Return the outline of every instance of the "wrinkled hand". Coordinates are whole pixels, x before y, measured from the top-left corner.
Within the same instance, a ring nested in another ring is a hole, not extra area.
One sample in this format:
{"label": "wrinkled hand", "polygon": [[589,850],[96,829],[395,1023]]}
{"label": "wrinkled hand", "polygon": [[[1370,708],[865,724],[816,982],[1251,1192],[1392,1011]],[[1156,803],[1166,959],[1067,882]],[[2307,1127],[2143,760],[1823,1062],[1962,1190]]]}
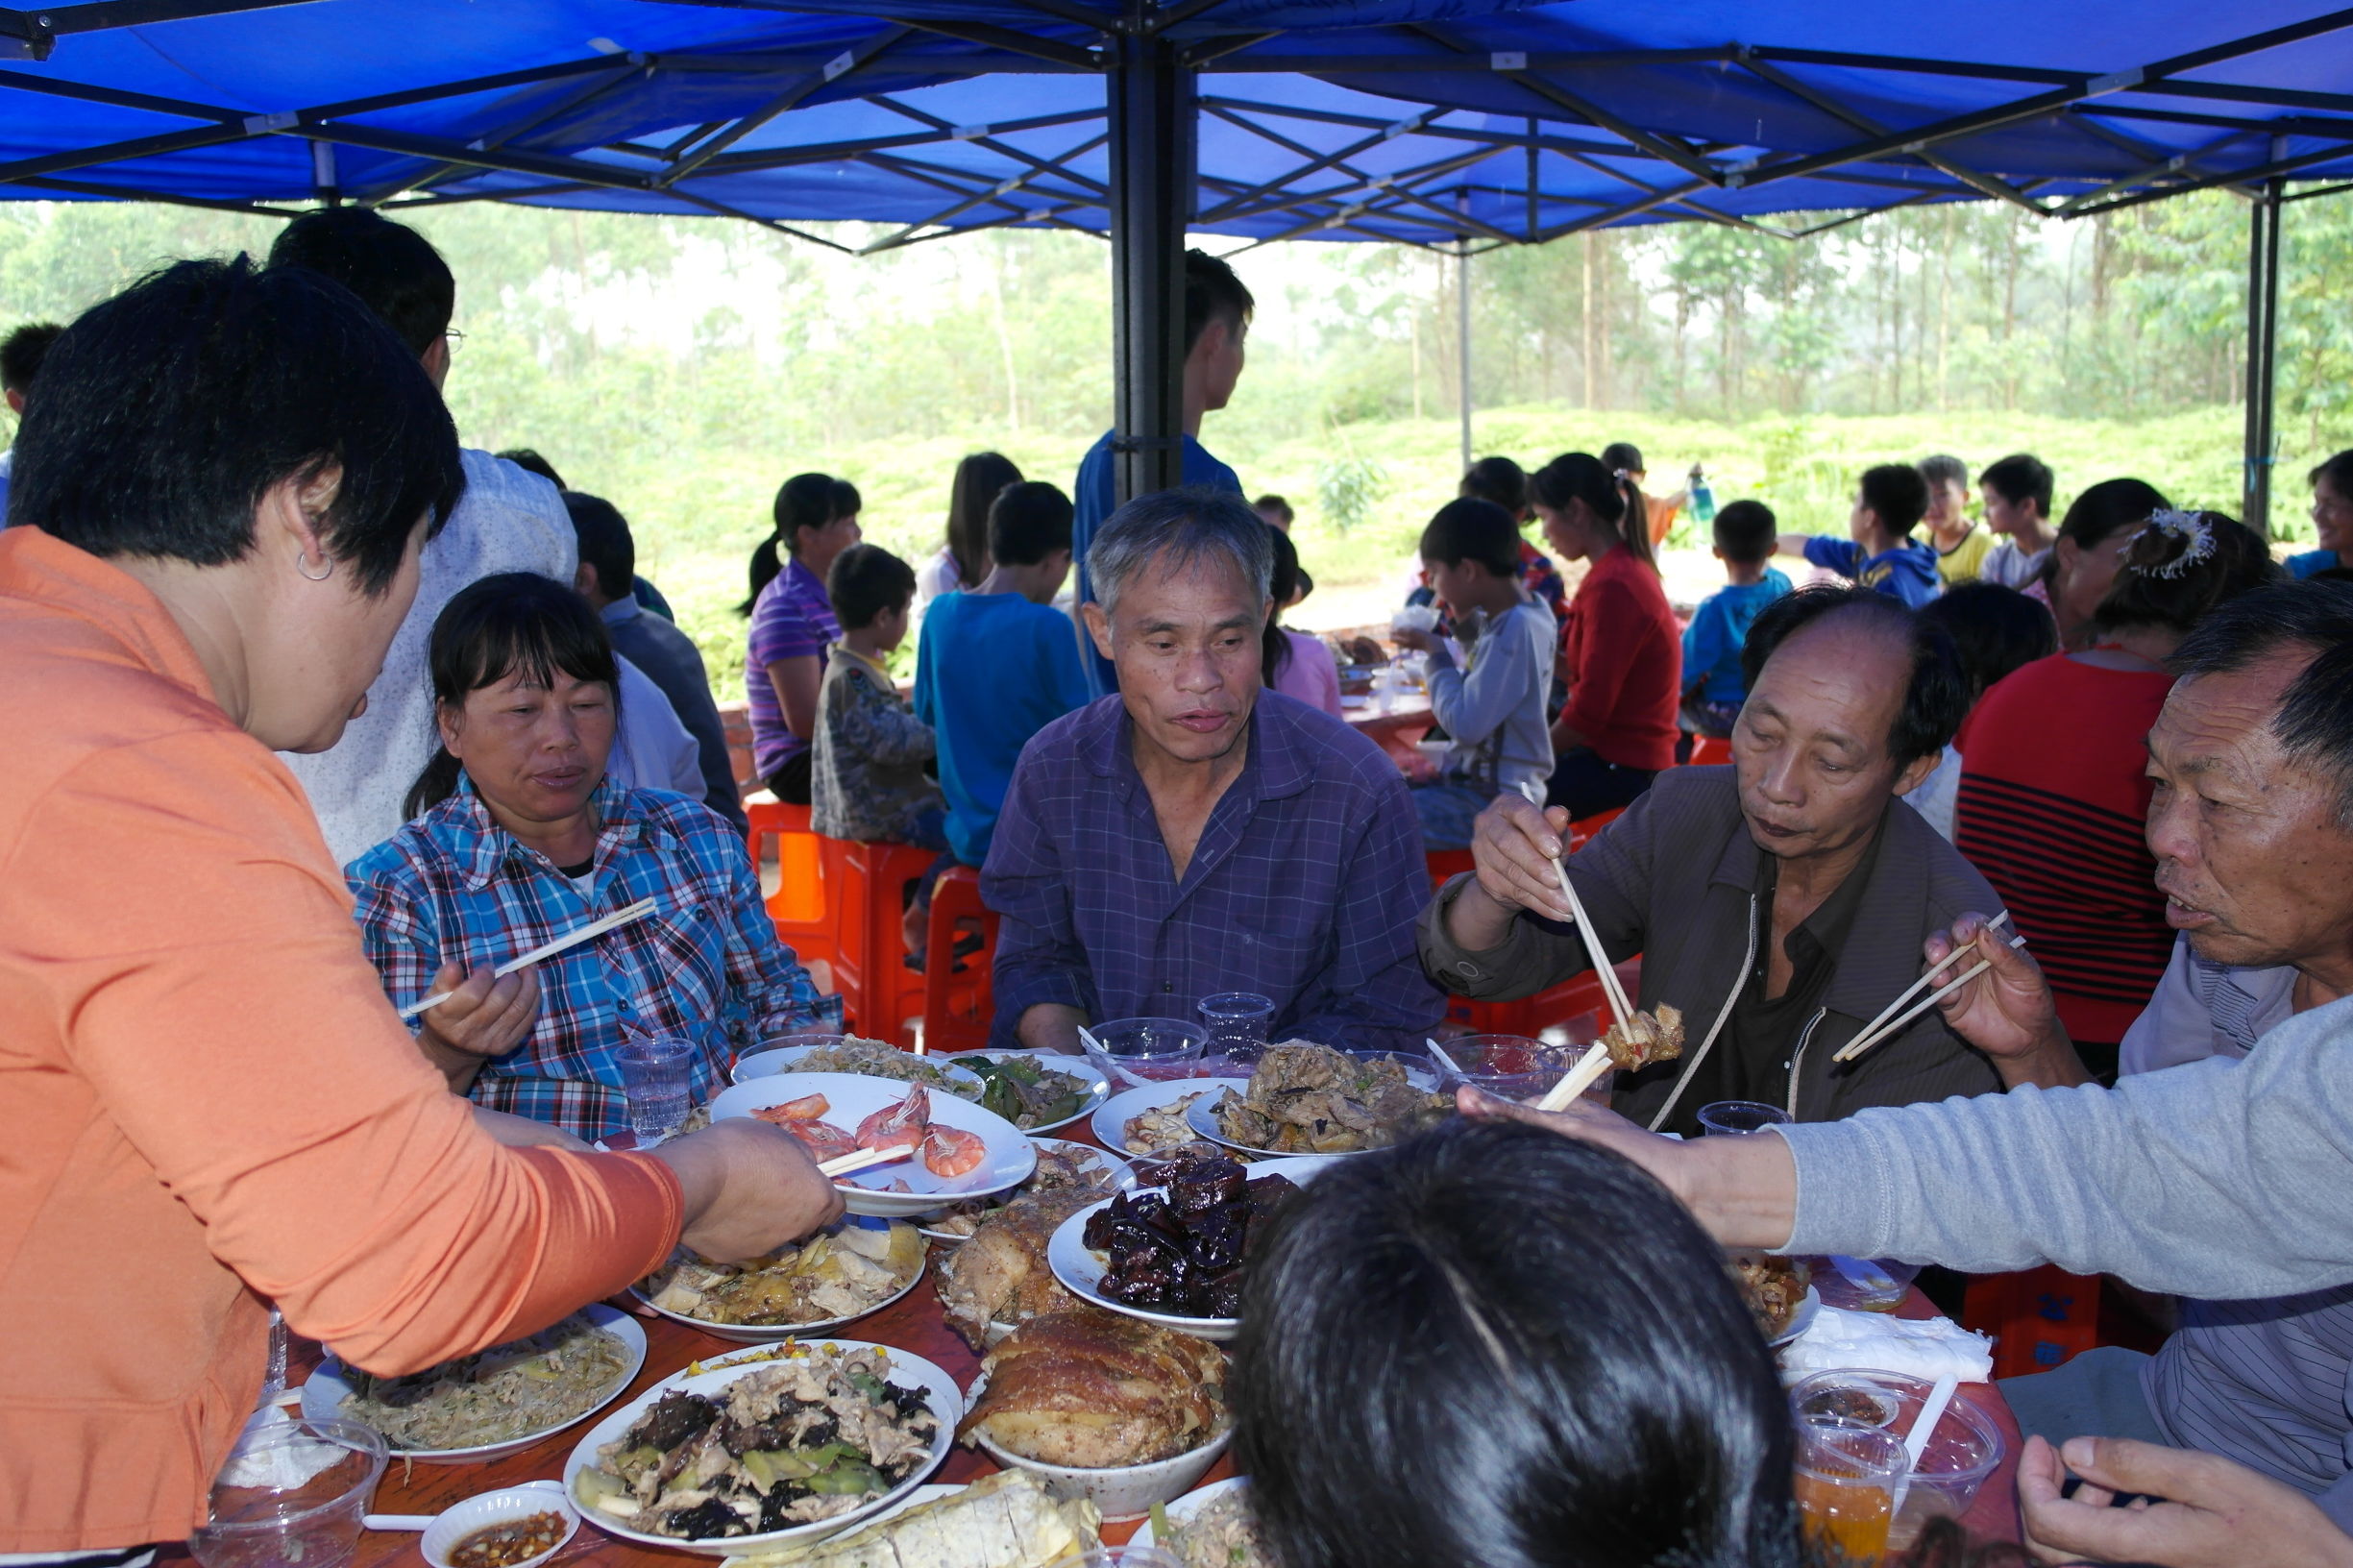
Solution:
{"label": "wrinkled hand", "polygon": [[[2353,1540],[2303,1494],[2219,1456],[2122,1439],[2079,1437],[2067,1440],[2062,1454],[2039,1437],[2029,1437],[2020,1459],[2019,1491],[2029,1549],[2047,1563],[2136,1562],[2173,1568],[2346,1568],[2353,1563]],[[2109,1507],[2118,1493],[2145,1493],[2168,1501]],[[2085,1482],[2071,1500],[2059,1496],[2070,1470]]]}
{"label": "wrinkled hand", "polygon": [[1552,862],[1564,851],[1569,822],[1567,810],[1557,807],[1541,810],[1517,795],[1499,796],[1475,821],[1471,845],[1479,889],[1505,908],[1523,909],[1553,920],[1570,921],[1573,918],[1559,889]]}
{"label": "wrinkled hand", "polygon": [[2008,932],[1988,929],[1988,917],[1971,911],[1957,918],[1949,931],[1929,935],[1923,951],[1931,967],[1974,943],[1937,977],[1938,989],[1985,960],[1990,967],[1939,1000],[1937,1005],[1950,1029],[1994,1061],[2009,1085],[2032,1081],[2050,1087],[2089,1081],[2057,1017],[2051,989],[2034,958],[2025,949],[2012,946]]}
{"label": "wrinkled hand", "polygon": [[681,1241],[714,1262],[737,1262],[765,1255],[834,1222],[844,1212],[844,1200],[803,1145],[784,1130],[750,1117],[726,1117],[701,1131],[666,1141],[650,1152],[676,1171],[686,1197]]}
{"label": "wrinkled hand", "polygon": [[500,978],[488,968],[469,975],[455,963],[442,965],[428,989],[428,995],[450,991],[450,998],[420,1017],[429,1041],[462,1057],[485,1059],[505,1055],[521,1044],[535,1019],[541,994],[535,970],[529,968]]}

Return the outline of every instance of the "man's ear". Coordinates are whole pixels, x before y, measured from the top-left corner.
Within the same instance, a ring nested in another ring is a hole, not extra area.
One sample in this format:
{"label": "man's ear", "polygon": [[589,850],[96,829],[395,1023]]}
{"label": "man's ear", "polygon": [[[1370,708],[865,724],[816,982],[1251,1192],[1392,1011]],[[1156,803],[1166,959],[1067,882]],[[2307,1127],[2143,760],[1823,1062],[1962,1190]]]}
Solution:
{"label": "man's ear", "polygon": [[596,568],[588,562],[581,562],[576,565],[573,584],[576,590],[584,597],[592,597],[601,583]]}
{"label": "man's ear", "polygon": [[1187,355],[1188,361],[1206,361],[1223,352],[1234,330],[1232,324],[1220,316],[1213,316],[1206,325]]}
{"label": "man's ear", "polygon": [[1115,658],[1111,630],[1107,615],[1099,603],[1088,600],[1079,606],[1081,622],[1100,656],[1108,661]]}
{"label": "man's ear", "polygon": [[1900,771],[1893,785],[1893,793],[1899,796],[1907,796],[1919,788],[1944,759],[1941,749],[1937,753],[1914,759]]}

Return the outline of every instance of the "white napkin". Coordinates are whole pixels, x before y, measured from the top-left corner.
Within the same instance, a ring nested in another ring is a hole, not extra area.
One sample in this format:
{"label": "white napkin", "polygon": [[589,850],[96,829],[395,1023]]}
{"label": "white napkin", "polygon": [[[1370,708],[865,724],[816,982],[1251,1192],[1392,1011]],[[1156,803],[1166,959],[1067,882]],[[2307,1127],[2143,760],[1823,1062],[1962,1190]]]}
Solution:
{"label": "white napkin", "polygon": [[1434,604],[1413,604],[1399,607],[1392,615],[1391,630],[1412,630],[1426,632],[1435,629],[1439,613]]}
{"label": "white napkin", "polygon": [[1815,1372],[1845,1368],[1861,1368],[1908,1374],[1930,1382],[1949,1375],[1963,1383],[1988,1383],[1992,1369],[1992,1341],[1988,1336],[1969,1331],[1946,1317],[1918,1320],[1823,1306],[1804,1334],[1779,1352],[1784,1377],[1791,1382]]}
{"label": "white napkin", "polygon": [[254,1412],[216,1484],[233,1487],[292,1490],[343,1458],[349,1451],[342,1446],[294,1433],[294,1417],[282,1406],[271,1405]]}

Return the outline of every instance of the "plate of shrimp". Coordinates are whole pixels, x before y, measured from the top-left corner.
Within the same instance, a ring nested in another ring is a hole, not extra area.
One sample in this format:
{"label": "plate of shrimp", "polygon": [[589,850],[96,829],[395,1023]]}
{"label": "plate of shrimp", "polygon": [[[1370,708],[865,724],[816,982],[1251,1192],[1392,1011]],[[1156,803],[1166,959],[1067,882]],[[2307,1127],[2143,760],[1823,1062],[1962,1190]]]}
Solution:
{"label": "plate of shrimp", "polygon": [[750,1080],[723,1091],[711,1104],[713,1119],[747,1115],[779,1126],[801,1141],[819,1162],[864,1149],[908,1149],[905,1157],[847,1173],[834,1181],[850,1213],[903,1218],[1008,1190],[1032,1176],[1037,1152],[1029,1138],[1007,1120],[974,1104],[929,1092],[926,1087],[852,1074],[788,1073]]}

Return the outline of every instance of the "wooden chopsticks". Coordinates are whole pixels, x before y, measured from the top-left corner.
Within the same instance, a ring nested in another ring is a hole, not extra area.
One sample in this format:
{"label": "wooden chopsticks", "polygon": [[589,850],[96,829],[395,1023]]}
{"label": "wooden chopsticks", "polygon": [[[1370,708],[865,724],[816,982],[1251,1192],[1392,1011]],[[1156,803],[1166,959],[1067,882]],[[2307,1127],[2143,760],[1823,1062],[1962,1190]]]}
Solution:
{"label": "wooden chopsticks", "polygon": [[[1992,959],[1983,959],[1912,1006],[1905,1008],[1906,1001],[1934,980],[1938,974],[1978,945],[1979,942],[2010,919],[2006,909],[1994,917],[1969,943],[1954,948],[1945,959],[1931,966],[1831,1059],[1835,1064],[1852,1061],[1884,1040],[1900,1032],[1944,997],[1992,967]],[[2010,938],[2009,945],[2015,948],[2025,945],[2025,938],[2021,935]]]}
{"label": "wooden chopsticks", "polygon": [[882,1149],[862,1149],[822,1162],[818,1166],[819,1171],[832,1179],[873,1166],[891,1163],[906,1158],[915,1152],[915,1145],[899,1145]]}
{"label": "wooden chopsticks", "polygon": [[[655,900],[648,898],[575,930],[497,968],[493,975],[501,977],[524,968],[618,927],[633,922],[652,913],[655,907]],[[399,1010],[399,1017],[405,1021],[448,1000],[454,992],[443,991]]]}

